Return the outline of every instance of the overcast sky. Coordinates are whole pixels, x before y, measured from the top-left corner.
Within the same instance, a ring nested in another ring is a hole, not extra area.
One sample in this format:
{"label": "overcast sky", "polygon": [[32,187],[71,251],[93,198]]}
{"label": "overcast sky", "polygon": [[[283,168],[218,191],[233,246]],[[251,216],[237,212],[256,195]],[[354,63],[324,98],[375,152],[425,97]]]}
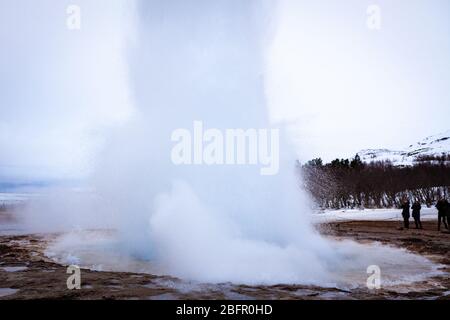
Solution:
{"label": "overcast sky", "polygon": [[67,28],[67,7],[74,1],[34,0],[6,0],[0,2],[0,37],[2,45],[0,52],[0,179],[6,180],[53,179],[77,179],[85,176],[91,164],[94,150],[101,142],[104,132],[108,127],[122,123],[130,116],[133,108],[128,88],[127,63],[124,57],[127,35],[133,35],[133,17],[127,16],[129,10],[124,6],[125,2],[100,0],[75,2],[81,7],[81,30],[72,31]]}
{"label": "overcast sky", "polygon": [[[276,106],[285,106],[274,111],[281,117],[298,118],[300,157],[304,160],[318,155],[328,160],[337,157],[351,156],[363,148],[404,148],[426,136],[439,133],[450,128],[450,1],[344,1],[308,1],[308,6],[302,1],[283,2],[280,8],[280,17],[274,43],[269,53],[269,63],[270,73],[268,89]],[[368,4],[377,4],[381,10],[381,24],[379,30],[370,30],[366,25]]]}
{"label": "overcast sky", "polygon": [[[302,161],[319,156],[327,159],[350,156],[364,148],[402,148],[426,136],[450,129],[450,2],[446,0],[346,1],[293,1],[278,1],[272,16],[271,42],[265,53],[266,64],[263,74],[272,119],[295,122],[299,154]],[[2,0],[0,4],[0,141],[0,181],[40,179],[76,179],[85,176],[108,128],[122,125],[134,114],[133,85],[128,76],[127,48],[136,41],[137,25],[131,1],[105,1]],[[82,11],[82,30],[72,32],[66,28],[67,5],[78,3]],[[376,3],[381,10],[381,28],[373,31],[367,27],[367,7]],[[201,11],[201,1],[191,3]]]}

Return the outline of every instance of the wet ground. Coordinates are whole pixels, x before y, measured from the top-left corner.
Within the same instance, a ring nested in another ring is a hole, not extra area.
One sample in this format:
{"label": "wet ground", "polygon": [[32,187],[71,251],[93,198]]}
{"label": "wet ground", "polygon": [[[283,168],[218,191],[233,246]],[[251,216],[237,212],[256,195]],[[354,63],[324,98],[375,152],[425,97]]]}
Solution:
{"label": "wet ground", "polygon": [[[206,284],[183,281],[172,277],[138,273],[93,271],[85,269],[81,270],[82,286],[81,290],[68,290],[66,283],[68,276],[66,267],[56,263],[45,256],[44,252],[50,242],[54,239],[56,235],[15,235],[4,233],[0,238],[0,299],[172,299],[450,299],[450,278],[446,275],[434,276],[407,286],[382,288],[378,290],[369,290],[365,286],[349,290],[344,289],[297,285],[250,286],[246,285],[220,284]],[[405,248],[412,252],[425,256],[441,266],[441,271],[450,272],[450,233],[436,232],[437,226],[435,221],[424,221],[424,230],[399,230],[398,221],[350,221],[345,222],[321,224],[317,227],[327,236],[339,239],[351,239],[364,243],[380,242],[387,245]],[[9,218],[3,214],[0,223],[6,223]]]}

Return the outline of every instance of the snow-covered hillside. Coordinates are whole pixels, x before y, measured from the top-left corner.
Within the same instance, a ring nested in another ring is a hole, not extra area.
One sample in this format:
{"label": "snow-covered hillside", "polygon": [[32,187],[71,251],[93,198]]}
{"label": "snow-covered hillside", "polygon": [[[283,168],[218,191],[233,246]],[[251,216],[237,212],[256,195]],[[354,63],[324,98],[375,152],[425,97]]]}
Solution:
{"label": "snow-covered hillside", "polygon": [[444,154],[450,155],[450,130],[447,130],[446,132],[428,137],[417,143],[413,144],[402,150],[376,149],[369,149],[361,150],[358,154],[363,162],[384,161],[390,160],[395,166],[404,166],[413,165],[420,158],[440,156]]}

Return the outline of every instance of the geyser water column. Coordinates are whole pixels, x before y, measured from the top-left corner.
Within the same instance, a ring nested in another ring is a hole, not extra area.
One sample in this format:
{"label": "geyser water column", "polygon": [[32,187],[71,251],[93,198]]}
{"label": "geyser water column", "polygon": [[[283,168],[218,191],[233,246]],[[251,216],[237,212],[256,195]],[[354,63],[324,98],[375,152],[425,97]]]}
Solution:
{"label": "geyser water column", "polygon": [[[294,283],[327,285],[364,283],[368,265],[377,264],[387,276],[396,281],[412,274],[427,275],[433,264],[424,258],[382,247],[325,241],[310,226],[308,198],[299,190],[299,181],[294,166],[296,157],[281,129],[279,173],[275,175],[261,175],[261,165],[176,165],[171,158],[173,132],[182,129],[193,132],[196,123],[201,122],[206,133],[211,128],[223,134],[229,129],[273,129],[266,109],[278,110],[283,106],[297,106],[302,97],[292,84],[300,72],[292,72],[290,61],[300,59],[292,51],[291,35],[302,29],[297,27],[299,7],[293,11],[290,5],[299,1],[184,1],[78,0],[82,15],[82,28],[79,32],[67,30],[63,18],[67,8],[49,0],[27,5],[29,14],[21,15],[22,6],[5,5],[4,20],[19,33],[11,33],[8,81],[27,94],[18,96],[12,89],[4,105],[21,112],[10,114],[16,127],[29,128],[21,134],[13,129],[13,137],[23,135],[23,141],[29,141],[29,132],[33,132],[33,143],[16,144],[22,159],[38,145],[41,153],[53,163],[54,158],[67,160],[74,173],[80,174],[82,163],[95,159],[88,191],[78,192],[61,186],[34,200],[21,213],[26,228],[33,232],[73,231],[61,234],[47,249],[47,255],[58,262],[108,270],[172,274],[187,279],[216,282],[229,281],[240,283]],[[277,14],[280,5],[288,16]],[[76,158],[67,150],[78,150]],[[40,55],[33,49],[38,41]],[[311,61],[302,59],[301,68]],[[315,48],[311,47],[311,57],[315,57]],[[329,93],[321,88],[317,95]],[[276,42],[270,38],[275,33]]]}
{"label": "geyser water column", "polygon": [[295,171],[295,154],[283,134],[280,143],[280,168],[276,175],[262,176],[258,165],[175,165],[171,159],[171,151],[174,145],[170,135],[179,128],[190,130],[196,121],[201,121],[206,128],[214,128],[223,132],[228,129],[272,129],[267,110],[264,83],[265,72],[264,55],[270,29],[271,2],[261,1],[140,1],[137,7],[139,16],[137,45],[129,52],[131,81],[139,117],[113,134],[99,159],[94,178],[97,191],[115,212],[114,219],[126,249],[152,260],[169,273],[183,278],[214,282],[229,281],[248,283],[278,283],[283,282],[322,283],[328,278],[321,258],[331,254],[329,246],[312,228],[309,221],[309,203],[300,190],[298,177]]}

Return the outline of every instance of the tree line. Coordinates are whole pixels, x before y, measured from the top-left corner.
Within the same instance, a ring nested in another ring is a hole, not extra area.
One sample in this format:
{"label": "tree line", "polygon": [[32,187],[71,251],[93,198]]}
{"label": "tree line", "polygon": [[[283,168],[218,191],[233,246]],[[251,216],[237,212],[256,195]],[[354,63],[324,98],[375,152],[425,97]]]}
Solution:
{"label": "tree line", "polygon": [[422,158],[411,166],[395,166],[389,161],[382,161],[367,163],[361,161],[357,154],[353,159],[336,159],[326,164],[319,158],[311,160],[304,164],[299,166],[303,179],[304,187],[312,196],[320,207],[336,209],[347,208],[377,208],[398,207],[402,199],[406,196],[412,201],[417,200],[429,206],[437,200],[439,196],[449,197],[450,193],[450,167],[448,155]]}

